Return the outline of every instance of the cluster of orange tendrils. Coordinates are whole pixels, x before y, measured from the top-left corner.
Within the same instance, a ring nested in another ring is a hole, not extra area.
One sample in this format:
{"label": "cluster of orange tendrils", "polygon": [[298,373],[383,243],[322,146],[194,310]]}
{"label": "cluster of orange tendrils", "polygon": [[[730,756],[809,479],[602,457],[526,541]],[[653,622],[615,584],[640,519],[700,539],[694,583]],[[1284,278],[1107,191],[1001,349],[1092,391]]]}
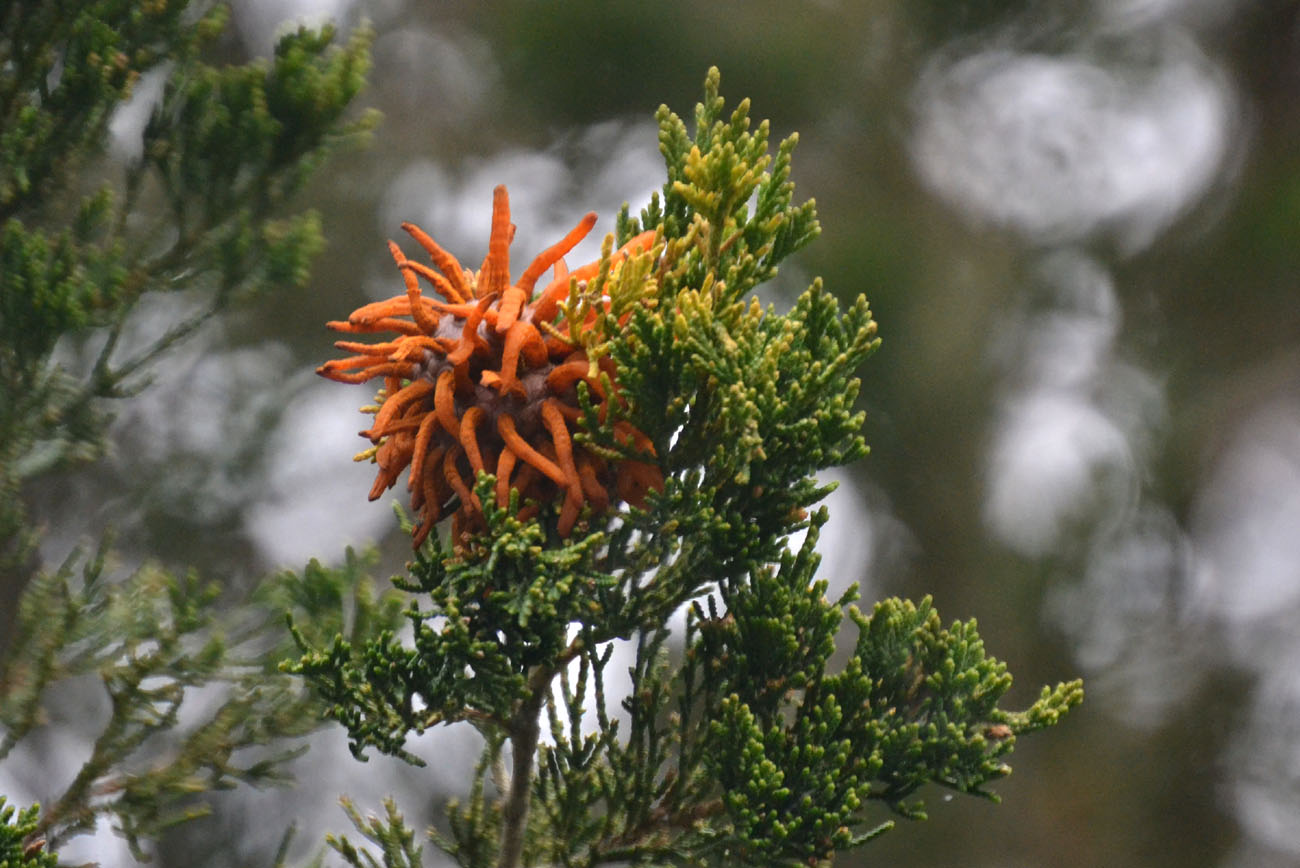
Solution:
{"label": "cluster of orange tendrils", "polygon": [[[472,489],[477,471],[495,473],[497,504],[507,507],[512,487],[520,493],[520,519],[535,515],[542,506],[563,498],[556,527],[561,536],[569,535],[586,503],[598,514],[608,510],[615,498],[642,507],[648,489],[662,489],[662,473],[652,462],[612,456],[608,449],[598,453],[573,440],[572,429],[580,418],[576,384],[584,381],[603,421],[610,402],[619,400],[614,362],[603,356],[592,366],[585,351],[543,324],[555,322],[573,279],[580,283],[598,276],[599,262],[568,272],[562,258],[591,231],[597,216],[590,212],[559,242],[542,252],[512,285],[509,272],[509,247],[514,234],[506,188],[495,188],[488,254],[477,274],[466,269],[418,227],[404,222],[403,227],[428,253],[437,269],[409,260],[391,240],[388,246],[405,280],[406,294],[358,308],[346,322],[328,322],[329,328],[346,333],[395,332],[398,338],[382,343],[336,342],[336,347],[353,355],[324,363],[316,372],[338,382],[357,383],[383,378],[384,384],[372,427],[360,433],[375,445],[358,457],[373,457],[380,468],[369,496],[372,501],[394,485],[406,467],[412,507],[422,517],[413,539],[417,548],[454,503],[453,541],[458,545],[483,525],[482,507]],[[647,436],[625,421],[614,423],[615,438],[650,457],[655,454]],[[649,250],[655,234],[643,232],[611,257],[611,269],[637,250]],[[535,295],[536,281],[554,265],[553,280]],[[424,278],[441,299],[422,294],[419,279]]]}

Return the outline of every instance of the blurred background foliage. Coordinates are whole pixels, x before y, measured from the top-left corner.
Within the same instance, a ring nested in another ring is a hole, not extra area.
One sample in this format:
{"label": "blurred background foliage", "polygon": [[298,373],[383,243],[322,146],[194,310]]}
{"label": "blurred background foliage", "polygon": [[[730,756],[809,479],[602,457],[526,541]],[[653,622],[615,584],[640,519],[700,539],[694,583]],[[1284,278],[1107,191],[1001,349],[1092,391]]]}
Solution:
{"label": "blurred background foliage", "polygon": [[[519,230],[516,248],[534,250],[590,208],[607,232],[622,200],[638,209],[663,179],[652,116],[657,105],[693,106],[704,69],[717,63],[729,100],[748,95],[779,137],[800,131],[793,176],[800,196],[815,196],[824,233],[768,287],[768,299],[785,306],[815,273],[844,300],[866,292],[885,343],[862,373],[870,457],[843,472],[821,543],[833,587],[859,581],[865,598],[932,595],[946,617],[976,617],[989,648],[1018,675],[1009,700],[1027,705],[1033,685],[1083,675],[1090,699],[1065,725],[1022,745],[1001,806],[931,794],[929,823],[902,827],[861,852],[862,864],[1013,866],[1292,866],[1300,853],[1300,377],[1300,3],[1278,0],[826,0],[804,3],[417,2],[413,0],[242,0],[218,50],[235,62],[269,54],[279,27],[333,17],[345,31],[367,19],[375,30],[370,85],[359,100],[385,113],[370,150],[338,156],[304,191],[327,241],[306,287],[261,296],[213,318],[157,368],[154,387],[121,408],[108,433],[109,457],[22,491],[45,532],[40,555],[50,564],[112,524],[125,558],[148,556],[246,590],[268,572],[374,540],[395,569],[408,548],[388,509],[364,502],[370,469],[351,464],[367,394],[332,388],[311,376],[332,341],[321,323],[398,288],[384,244],[403,219],[418,222],[458,255],[479,255],[493,185],[509,184]],[[335,732],[298,761],[299,791],[232,792],[210,820],[177,827],[155,854],[158,865],[269,864],[290,817],[303,825],[294,852],[305,856],[342,818],[333,801],[345,790],[362,806],[393,790],[415,825],[467,781],[475,750],[443,731],[414,746],[436,762],[418,775],[380,761],[355,766]],[[1,789],[18,805],[50,798],[59,770],[87,752],[75,720],[89,711],[72,700]],[[110,123],[111,174],[136,160],[153,92],[144,84]],[[145,299],[126,326],[147,335],[185,318],[177,304]],[[115,840],[104,835],[80,855],[114,865]],[[91,342],[58,348],[68,365],[93,359]]]}

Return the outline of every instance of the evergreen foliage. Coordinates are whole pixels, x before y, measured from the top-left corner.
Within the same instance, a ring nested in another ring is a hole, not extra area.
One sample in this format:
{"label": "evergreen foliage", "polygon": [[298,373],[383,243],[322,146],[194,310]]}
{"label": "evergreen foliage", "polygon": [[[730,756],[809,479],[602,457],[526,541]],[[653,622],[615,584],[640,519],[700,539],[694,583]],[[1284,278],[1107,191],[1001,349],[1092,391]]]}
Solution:
{"label": "evergreen foliage", "polygon": [[[267,581],[253,602],[228,609],[215,606],[219,589],[192,574],[177,576],[152,566],[115,580],[106,574],[106,545],[90,559],[74,554],[59,571],[37,577],[21,601],[13,646],[0,669],[0,762],[44,720],[44,704],[53,689],[77,679],[98,681],[108,699],[110,714],[98,731],[91,753],[65,791],[43,811],[36,829],[53,846],[93,828],[97,817],[108,815],[138,855],[170,825],[204,814],[206,807],[195,797],[244,782],[256,785],[288,784],[285,765],[303,750],[285,741],[317,729],[323,710],[297,680],[279,673],[275,662],[289,652],[289,640],[279,628],[284,610],[295,611],[322,631],[360,641],[398,622],[401,604],[393,592],[376,596],[365,577],[375,560],[349,554],[343,567],[329,570],[314,562],[301,574],[286,573]],[[179,725],[183,704],[204,706],[196,722]]]}
{"label": "evergreen foliage", "polygon": [[58,863],[58,856],[46,849],[44,840],[37,831],[40,808],[36,803],[18,812],[13,805],[6,805],[7,799],[0,794],[0,868],[55,868]]}
{"label": "evergreen foliage", "polygon": [[[375,117],[348,118],[346,109],[365,81],[370,35],[359,31],[344,45],[333,44],[333,31],[300,31],[282,38],[270,61],[215,65],[205,60],[204,47],[224,29],[228,13],[224,6],[192,8],[188,0],[63,2],[17,0],[0,13],[0,357],[0,571],[30,576],[37,568],[19,494],[20,487],[41,474],[100,455],[109,399],[126,397],[145,385],[147,366],[242,294],[304,284],[309,260],[322,246],[318,216],[309,211],[293,213],[289,200],[331,150],[374,126]],[[109,121],[144,75],[165,75],[162,97],[144,131],[141,154],[119,172],[103,160]],[[206,300],[198,311],[141,347],[120,345],[126,319],[149,295],[198,290]],[[94,326],[102,347],[90,371],[69,371],[51,361],[55,344],[66,336],[78,339]]]}
{"label": "evergreen foliage", "polygon": [[[0,9],[0,578],[6,595],[26,589],[16,607],[0,602],[0,763],[46,719],[51,696],[68,683],[97,683],[108,706],[88,758],[59,797],[17,815],[0,805],[0,865],[54,865],[50,850],[108,815],[138,855],[169,825],[204,812],[201,794],[240,783],[285,783],[286,762],[301,751],[289,740],[318,726],[319,703],[273,664],[287,653],[283,612],[303,611],[318,628],[360,640],[398,615],[393,596],[371,594],[363,577],[373,563],[353,556],[335,571],[316,566],[266,582],[258,599],[230,608],[213,583],[148,565],[128,575],[115,575],[106,544],[89,559],[73,552],[59,569],[45,570],[35,554],[37,537],[22,507],[21,490],[49,473],[99,456],[113,400],[129,397],[147,385],[150,365],[212,317],[249,294],[302,284],[322,242],[317,215],[293,208],[292,198],[331,150],[359,139],[377,119],[348,112],[368,68],[370,35],[363,30],[341,45],[329,29],[288,34],[269,59],[239,64],[213,62],[210,47],[227,25],[226,7],[183,0],[59,2],[16,0]],[[143,132],[140,155],[124,163],[106,158],[109,121],[145,76],[162,77],[161,96]],[[152,296],[180,291],[203,301],[193,315],[137,346],[124,339],[128,317]],[[98,358],[88,370],[70,370],[55,360],[59,342],[98,344]]]}
{"label": "evergreen foliage", "polygon": [[[657,232],[654,249],[626,262],[616,287],[571,287],[565,318],[582,322],[603,293],[612,305],[589,348],[612,357],[627,407],[602,419],[588,411],[580,437],[607,450],[621,449],[613,426],[623,417],[649,436],[666,481],[643,508],[586,517],[566,539],[556,533],[556,509],[521,522],[517,502],[498,508],[491,474],[478,475],[486,530],[453,549],[431,538],[395,585],[408,594],[409,639],[387,631],[365,641],[311,642],[301,621],[292,622],[303,656],[288,668],[307,677],[349,733],[355,756],[373,748],[419,764],[405,740],[438,724],[468,721],[485,737],[485,751],[466,802],[450,806],[448,831],[432,839],[465,868],[546,864],[785,865],[818,863],[889,828],[872,808],[876,802],[907,818],[924,816],[916,791],[928,782],[975,794],[1009,770],[1002,762],[1018,735],[1053,723],[1083,696],[1078,681],[1047,689],[1026,712],[997,707],[1011,682],[1004,665],[986,656],[973,622],[944,628],[928,602],[882,601],[867,615],[827,596],[814,549],[826,510],[809,511],[829,490],[813,474],[864,455],[855,371],[879,344],[863,297],[844,308],[816,281],[784,315],[745,297],[818,233],[813,202],[795,203],[789,175],[794,136],[769,153],[767,122],[751,127],[746,100],[726,115],[713,69],[692,130],[666,107],[657,114],[669,181],[638,217],[624,212],[603,254],[647,228]],[[381,861],[340,838],[331,842],[352,866],[417,864],[413,835],[391,803],[384,819],[352,817],[360,833],[380,847]],[[605,686],[617,639],[635,647],[631,689],[618,720]],[[859,632],[848,662],[832,671],[831,658],[846,613]],[[673,637],[670,619],[686,606],[685,634]],[[795,553],[788,548],[791,535],[807,528],[807,538]],[[548,723],[552,743],[538,747],[542,720]]]}

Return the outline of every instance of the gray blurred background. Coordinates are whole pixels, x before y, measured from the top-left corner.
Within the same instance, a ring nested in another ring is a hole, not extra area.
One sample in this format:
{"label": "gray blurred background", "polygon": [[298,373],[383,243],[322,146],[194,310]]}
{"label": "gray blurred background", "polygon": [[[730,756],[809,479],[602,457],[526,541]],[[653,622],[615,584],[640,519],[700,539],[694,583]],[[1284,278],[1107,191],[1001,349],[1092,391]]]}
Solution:
{"label": "gray blurred background", "polygon": [[[1300,127],[1300,3],[1265,0],[822,0],[818,2],[408,2],[404,0],[236,0],[231,58],[264,54],[290,22],[371,22],[377,31],[371,86],[361,99],[386,115],[370,149],[335,159],[305,198],[322,212],[329,245],[307,290],[242,308],[163,361],[156,384],[118,416],[110,459],[34,493],[51,563],[111,523],[127,557],[151,557],[247,588],[268,572],[374,542],[395,571],[410,551],[387,506],[365,502],[373,469],[352,463],[369,391],[318,380],[311,369],[334,352],[323,323],[402,287],[384,243],[411,219],[468,263],[484,254],[494,184],[510,186],[519,258],[530,257],[594,208],[602,221],[570,262],[592,259],[623,200],[638,209],[664,180],[652,115],[661,101],[689,116],[708,66],[718,64],[729,105],[748,95],[777,138],[800,132],[793,175],[801,198],[816,197],[824,234],[766,288],[767,300],[785,305],[817,274],[843,298],[868,295],[885,344],[862,372],[870,458],[837,472],[823,568],[836,586],[859,583],[864,597],[933,595],[944,619],[977,617],[988,648],[1016,674],[1011,705],[1028,705],[1040,684],[1083,675],[1089,697],[1060,727],[1020,742],[1000,805],[929,791],[930,822],[904,825],[842,864],[918,866],[1210,866],[1260,868],[1300,865]],[[418,743],[432,768],[419,772],[379,758],[357,765],[332,731],[299,763],[300,791],[230,794],[213,819],[179,828],[154,857],[159,866],[266,865],[287,821],[302,825],[295,856],[311,855],[324,832],[348,826],[334,799],[348,791],[367,810],[392,791],[416,827],[430,822],[447,796],[463,790],[477,747],[472,734],[450,729]],[[74,722],[48,732],[0,785],[19,801],[58,793],[57,772],[85,755],[85,735]],[[157,83],[147,80],[113,127],[116,157],[129,160]],[[130,865],[110,833],[70,847],[64,857]],[[184,298],[143,309],[136,325],[144,333],[183,313]]]}

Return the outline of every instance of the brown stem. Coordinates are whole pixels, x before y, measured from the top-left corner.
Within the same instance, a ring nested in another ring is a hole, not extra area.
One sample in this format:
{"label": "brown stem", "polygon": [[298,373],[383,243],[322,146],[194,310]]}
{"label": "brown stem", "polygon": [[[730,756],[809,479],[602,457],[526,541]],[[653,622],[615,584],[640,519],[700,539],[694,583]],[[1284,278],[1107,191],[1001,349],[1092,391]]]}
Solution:
{"label": "brown stem", "polygon": [[555,675],[566,665],[580,654],[585,646],[583,639],[578,637],[558,656],[552,665],[534,667],[527,682],[528,695],[515,712],[509,727],[512,755],[512,774],[507,796],[502,808],[502,829],[498,868],[519,868],[522,857],[530,801],[533,765],[540,735],[540,718],[543,705]]}
{"label": "brown stem", "polygon": [[[533,764],[540,733],[540,715],[545,689],[534,689],[515,714],[511,728],[512,772],[508,795],[502,809],[502,829],[498,868],[519,868],[524,845],[531,791]],[[538,681],[536,673],[530,681]],[[549,678],[544,683],[549,686]]]}

